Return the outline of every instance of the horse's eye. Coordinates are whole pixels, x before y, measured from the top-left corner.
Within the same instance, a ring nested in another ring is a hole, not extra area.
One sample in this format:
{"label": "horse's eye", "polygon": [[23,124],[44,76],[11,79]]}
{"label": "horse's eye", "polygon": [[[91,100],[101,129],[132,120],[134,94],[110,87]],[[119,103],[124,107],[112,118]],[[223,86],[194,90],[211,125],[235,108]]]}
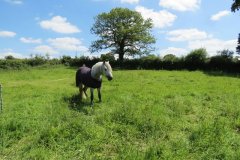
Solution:
{"label": "horse's eye", "polygon": [[105,70],[106,71],[107,71],[106,67]]}

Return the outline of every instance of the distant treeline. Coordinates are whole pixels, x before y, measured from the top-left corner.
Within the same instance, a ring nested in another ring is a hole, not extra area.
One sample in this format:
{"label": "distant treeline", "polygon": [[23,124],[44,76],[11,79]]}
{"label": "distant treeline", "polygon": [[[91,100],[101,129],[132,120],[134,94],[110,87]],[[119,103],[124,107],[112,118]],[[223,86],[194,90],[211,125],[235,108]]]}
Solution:
{"label": "distant treeline", "polygon": [[196,50],[191,51],[187,56],[179,58],[172,54],[169,54],[161,58],[157,56],[153,55],[149,55],[144,57],[131,59],[126,59],[122,62],[114,59],[114,55],[111,54],[103,55],[99,58],[79,57],[72,58],[69,56],[64,56],[59,59],[50,59],[47,57],[37,55],[37,56],[27,59],[17,59],[11,56],[8,56],[4,59],[0,60],[0,69],[19,69],[43,65],[55,65],[62,64],[73,67],[79,67],[84,64],[89,67],[93,66],[93,65],[99,61],[108,60],[114,69],[147,69],[162,70],[160,69],[169,70],[196,70],[219,71],[240,73],[240,62],[237,57],[233,58],[233,52],[228,50],[219,51],[217,56],[208,57],[205,49],[201,48]]}

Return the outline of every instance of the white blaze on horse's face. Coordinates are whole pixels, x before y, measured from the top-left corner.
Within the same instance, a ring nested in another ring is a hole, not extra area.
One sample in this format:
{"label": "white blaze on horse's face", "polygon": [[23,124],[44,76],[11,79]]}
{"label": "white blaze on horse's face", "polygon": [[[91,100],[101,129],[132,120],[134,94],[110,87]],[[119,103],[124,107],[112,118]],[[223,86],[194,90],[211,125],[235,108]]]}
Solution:
{"label": "white blaze on horse's face", "polygon": [[109,62],[103,62],[102,66],[103,72],[108,79],[109,81],[113,79],[112,70],[111,66],[110,66]]}

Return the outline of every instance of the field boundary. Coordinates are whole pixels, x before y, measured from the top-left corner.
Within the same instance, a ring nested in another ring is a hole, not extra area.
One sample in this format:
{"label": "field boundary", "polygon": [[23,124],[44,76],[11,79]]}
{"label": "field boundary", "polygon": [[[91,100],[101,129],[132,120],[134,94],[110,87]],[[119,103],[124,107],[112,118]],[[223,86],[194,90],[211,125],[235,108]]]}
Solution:
{"label": "field boundary", "polygon": [[2,84],[0,84],[0,109],[1,113],[3,109],[3,105],[2,94]]}

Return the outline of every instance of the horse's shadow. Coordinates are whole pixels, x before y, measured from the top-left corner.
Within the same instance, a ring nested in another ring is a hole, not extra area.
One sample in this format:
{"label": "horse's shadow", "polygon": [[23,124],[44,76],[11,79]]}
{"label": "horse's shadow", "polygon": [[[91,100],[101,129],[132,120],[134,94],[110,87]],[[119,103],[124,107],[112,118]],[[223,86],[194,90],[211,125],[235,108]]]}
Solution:
{"label": "horse's shadow", "polygon": [[93,108],[91,107],[90,103],[86,102],[86,100],[81,101],[80,98],[79,94],[75,94],[69,97],[67,97],[67,96],[63,98],[65,102],[69,103],[68,104],[68,107],[73,110],[84,113],[85,114],[89,114],[89,110]]}

